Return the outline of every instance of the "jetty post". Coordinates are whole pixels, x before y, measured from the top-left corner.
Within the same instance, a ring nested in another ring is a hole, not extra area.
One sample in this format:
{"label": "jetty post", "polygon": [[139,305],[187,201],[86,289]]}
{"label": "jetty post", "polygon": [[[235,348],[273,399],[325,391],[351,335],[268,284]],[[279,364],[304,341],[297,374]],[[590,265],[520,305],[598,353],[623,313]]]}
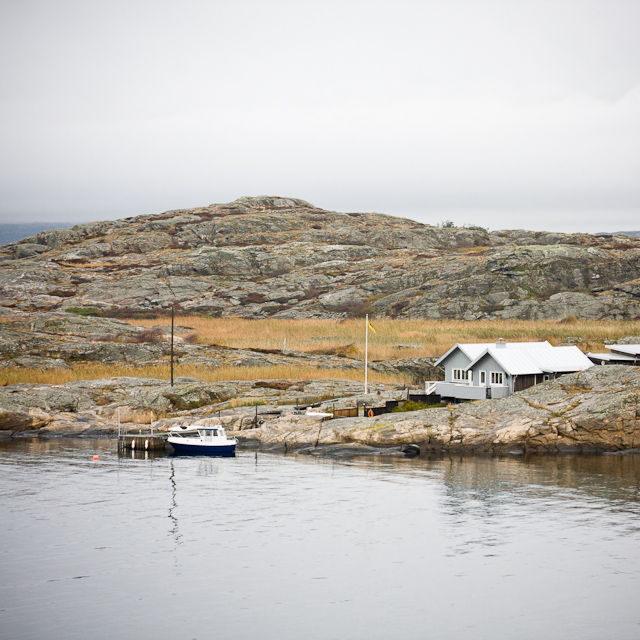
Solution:
{"label": "jetty post", "polygon": [[120,451],[128,450],[149,451],[161,451],[165,450],[165,439],[160,436],[152,436],[143,434],[139,435],[131,434],[123,435],[123,440],[121,446],[118,447]]}
{"label": "jetty post", "polygon": [[163,451],[165,448],[165,438],[161,435],[158,436],[154,435],[153,422],[153,410],[151,414],[150,434],[143,434],[141,430],[138,435],[126,433],[126,430],[123,430],[121,424],[120,407],[118,407],[118,452],[131,451]]}

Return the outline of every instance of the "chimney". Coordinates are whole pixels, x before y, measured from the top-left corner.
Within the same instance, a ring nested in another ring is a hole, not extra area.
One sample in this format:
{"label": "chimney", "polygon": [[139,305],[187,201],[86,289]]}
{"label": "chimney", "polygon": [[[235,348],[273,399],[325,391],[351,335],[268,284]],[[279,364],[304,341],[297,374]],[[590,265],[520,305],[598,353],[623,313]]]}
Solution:
{"label": "chimney", "polygon": [[495,343],[495,347],[498,348],[506,348],[506,342],[503,338],[499,338],[499,340]]}

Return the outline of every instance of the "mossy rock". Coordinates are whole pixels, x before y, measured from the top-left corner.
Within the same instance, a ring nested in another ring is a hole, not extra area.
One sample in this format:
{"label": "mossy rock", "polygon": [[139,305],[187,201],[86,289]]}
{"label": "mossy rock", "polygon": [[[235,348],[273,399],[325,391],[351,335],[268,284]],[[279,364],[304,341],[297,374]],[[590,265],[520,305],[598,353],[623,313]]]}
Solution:
{"label": "mossy rock", "polygon": [[190,410],[216,403],[223,402],[235,396],[237,392],[233,388],[222,385],[210,385],[195,384],[182,386],[172,388],[163,392],[163,396],[168,399],[176,410]]}

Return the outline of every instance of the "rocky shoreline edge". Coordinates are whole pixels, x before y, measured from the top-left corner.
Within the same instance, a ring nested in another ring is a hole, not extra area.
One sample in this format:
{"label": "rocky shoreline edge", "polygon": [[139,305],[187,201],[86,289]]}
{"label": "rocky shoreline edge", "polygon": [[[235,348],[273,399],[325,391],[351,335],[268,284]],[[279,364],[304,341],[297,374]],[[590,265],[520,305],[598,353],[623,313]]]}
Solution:
{"label": "rocky shoreline edge", "polygon": [[[154,431],[162,433],[175,424],[222,422],[229,434],[238,437],[242,448],[266,451],[298,452],[313,455],[389,454],[402,456],[444,452],[530,454],[629,452],[640,447],[640,369],[626,366],[601,366],[533,387],[504,399],[488,400],[368,417],[337,418],[323,422],[313,416],[294,414],[292,404],[323,398],[320,408],[353,406],[364,401],[370,406],[407,395],[403,388],[390,384],[374,384],[368,397],[361,395],[362,384],[343,380],[288,381],[280,380],[243,381],[209,384],[190,378],[178,378],[174,387],[159,379],[113,378],[54,385],[20,384],[0,388],[0,436],[7,438],[26,436],[44,438],[58,436],[91,437],[113,437],[118,431],[117,413],[124,429],[131,433],[148,429],[152,411],[165,416],[154,422]],[[246,406],[229,407],[235,402]]]}

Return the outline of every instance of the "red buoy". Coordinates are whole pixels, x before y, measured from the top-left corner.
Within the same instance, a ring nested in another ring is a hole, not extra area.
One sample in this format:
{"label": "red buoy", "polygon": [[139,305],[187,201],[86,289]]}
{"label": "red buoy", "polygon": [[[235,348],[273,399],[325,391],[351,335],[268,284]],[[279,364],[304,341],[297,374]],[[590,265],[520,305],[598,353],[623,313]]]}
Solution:
{"label": "red buoy", "polygon": [[94,455],[93,457],[93,461],[97,461],[99,460],[99,456],[98,455]]}

